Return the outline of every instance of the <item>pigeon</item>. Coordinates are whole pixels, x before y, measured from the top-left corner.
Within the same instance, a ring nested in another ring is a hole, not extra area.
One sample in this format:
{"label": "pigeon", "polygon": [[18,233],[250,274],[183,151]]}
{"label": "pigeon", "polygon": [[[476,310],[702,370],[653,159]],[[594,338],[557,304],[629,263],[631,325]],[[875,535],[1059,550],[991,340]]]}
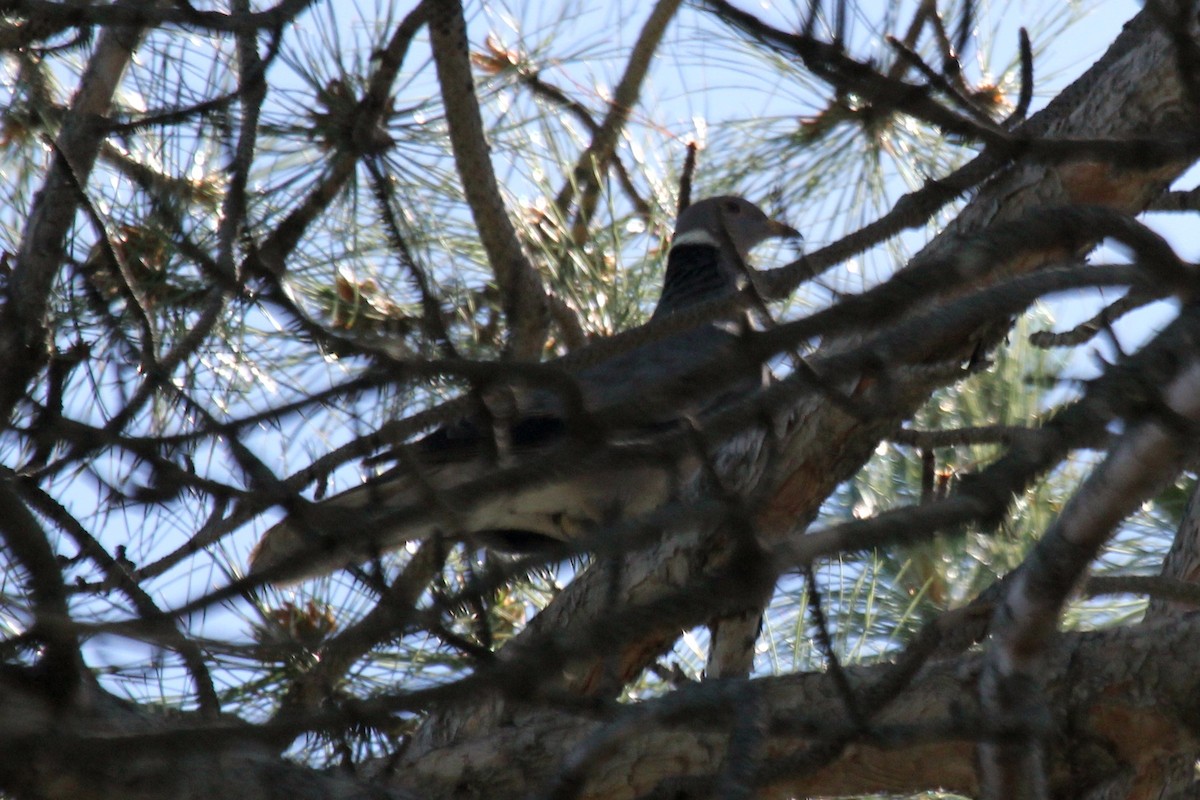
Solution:
{"label": "pigeon", "polygon": [[[352,489],[316,503],[299,500],[289,506],[290,515],[266,532],[251,555],[250,574],[270,571],[272,581],[289,581],[316,576],[358,563],[410,542],[437,536],[471,541],[508,553],[539,552],[563,543],[578,543],[608,526],[653,511],[674,499],[684,480],[700,466],[680,458],[624,460],[614,456],[619,445],[642,441],[689,420],[691,424],[764,383],[765,366],[738,354],[739,337],[753,322],[741,311],[646,341],[614,355],[591,360],[573,353],[563,370],[576,391],[569,394],[543,385],[490,387],[480,392],[483,410],[445,426],[404,447],[396,466]],[[799,233],[741,197],[725,195],[698,200],[680,213],[668,255],[663,287],[650,323],[718,298],[731,297],[749,285],[748,257],[752,248],[771,238],[799,238]],[[565,470],[563,454],[582,443],[588,455]],[[701,369],[718,361],[730,366],[716,379]],[[522,473],[505,484],[507,465]],[[603,432],[603,447],[595,447],[594,427]]]}

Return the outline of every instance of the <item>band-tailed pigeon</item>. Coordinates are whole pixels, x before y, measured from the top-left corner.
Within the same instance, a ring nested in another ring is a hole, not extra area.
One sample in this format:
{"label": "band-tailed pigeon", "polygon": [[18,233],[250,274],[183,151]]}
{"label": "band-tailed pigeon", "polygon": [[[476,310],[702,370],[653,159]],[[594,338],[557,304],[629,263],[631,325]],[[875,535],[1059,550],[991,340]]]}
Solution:
{"label": "band-tailed pigeon", "polygon": [[[656,509],[670,501],[693,464],[651,459],[631,462],[604,458],[604,448],[593,449],[593,458],[562,469],[564,449],[581,441],[567,407],[589,414],[582,424],[598,421],[606,444],[638,441],[686,418],[699,419],[732,398],[762,384],[763,365],[737,358],[738,333],[746,322],[744,314],[703,323],[647,342],[588,365],[563,369],[578,389],[574,403],[549,387],[513,387],[507,392],[483,391],[487,411],[442,428],[409,445],[397,466],[357,487],[298,510],[266,532],[251,557],[253,573],[280,565],[275,578],[290,579],[321,574],[412,541],[439,534],[454,539],[472,538],[507,551],[529,551],[556,541],[574,541],[605,525]],[[662,319],[691,306],[738,292],[747,283],[746,262],[751,248],[772,237],[799,237],[797,230],[771,219],[751,202],[731,195],[699,200],[681,213],[668,256],[663,289],[652,319]],[[527,467],[532,473],[504,485],[504,466]],[[717,378],[696,372],[720,359],[729,368]],[[586,358],[572,357],[570,364],[588,363]]]}

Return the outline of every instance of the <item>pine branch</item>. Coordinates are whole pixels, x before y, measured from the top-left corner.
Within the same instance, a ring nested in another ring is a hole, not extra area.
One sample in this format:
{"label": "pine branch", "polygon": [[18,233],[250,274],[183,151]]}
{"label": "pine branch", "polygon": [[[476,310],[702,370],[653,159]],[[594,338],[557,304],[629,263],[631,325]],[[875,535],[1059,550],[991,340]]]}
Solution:
{"label": "pine branch", "polygon": [[549,326],[546,292],[539,274],[522,249],[495,176],[472,75],[465,21],[460,0],[431,0],[430,36],[456,165],[479,236],[500,287],[509,328],[508,354],[516,359],[531,360],[540,355]]}

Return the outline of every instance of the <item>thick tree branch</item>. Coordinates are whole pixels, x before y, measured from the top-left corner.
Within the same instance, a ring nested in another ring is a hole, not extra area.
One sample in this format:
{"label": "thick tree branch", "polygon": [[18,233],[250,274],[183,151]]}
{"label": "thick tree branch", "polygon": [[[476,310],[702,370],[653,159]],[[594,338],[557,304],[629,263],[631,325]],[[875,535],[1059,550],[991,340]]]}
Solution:
{"label": "thick tree branch", "polygon": [[511,338],[506,348],[511,356],[524,360],[534,360],[540,355],[549,326],[549,311],[542,279],[523,250],[511,221],[492,166],[490,151],[474,87],[465,20],[460,0],[431,0],[430,35],[456,165],[478,233],[501,290]]}
{"label": "thick tree branch", "polygon": [[314,0],[285,0],[263,11],[226,13],[214,11],[202,11],[188,4],[120,3],[108,5],[98,5],[87,0],[21,0],[17,5],[22,15],[31,21],[41,23],[52,22],[61,27],[92,25],[135,28],[174,24],[219,31],[243,33],[255,33],[267,28],[278,28],[288,24],[312,4]]}
{"label": "thick tree branch", "polygon": [[[406,755],[393,780],[398,785],[420,787],[436,799],[479,786],[495,797],[523,795],[533,785],[561,786],[563,764],[581,764],[571,783],[578,798],[639,798],[683,781],[700,797],[710,796],[733,731],[752,691],[768,711],[766,749],[772,756],[748,779],[756,797],[821,796],[917,792],[934,785],[973,796],[980,790],[974,771],[973,743],[1001,733],[979,716],[973,693],[980,657],[974,655],[928,665],[902,694],[859,735],[848,722],[829,674],[813,674],[749,681],[720,681],[689,686],[663,699],[624,708],[614,716],[596,719],[580,714],[530,708],[512,711],[505,733],[445,744],[417,762]],[[1147,738],[1164,751],[1183,752],[1193,739],[1184,717],[1195,704],[1197,672],[1175,667],[1200,621],[1194,614],[1176,628],[1146,627],[1087,634],[1065,634],[1046,654],[1046,702],[1055,731],[1069,727],[1075,740],[1088,740],[1116,755],[1100,768],[1087,752],[1054,747],[1050,753],[1052,786],[1061,791],[1080,788],[1081,774],[1095,784],[1138,764],[1123,759],[1152,758]],[[857,743],[814,771],[803,767],[815,742],[849,734]],[[888,681],[893,665],[848,668],[854,687],[867,687]],[[1184,716],[1162,715],[1164,708],[1180,709]],[[1075,763],[1091,765],[1081,773]]]}

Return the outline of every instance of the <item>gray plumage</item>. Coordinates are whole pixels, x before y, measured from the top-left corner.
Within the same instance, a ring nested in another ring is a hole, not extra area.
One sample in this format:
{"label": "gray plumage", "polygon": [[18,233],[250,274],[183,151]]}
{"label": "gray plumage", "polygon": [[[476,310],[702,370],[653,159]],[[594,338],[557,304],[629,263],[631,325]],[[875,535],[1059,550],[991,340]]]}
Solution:
{"label": "gray plumage", "polygon": [[[603,451],[569,472],[539,467],[579,442],[561,392],[519,387],[484,400],[490,414],[464,418],[411,444],[397,467],[355,488],[299,510],[266,532],[251,557],[252,572],[277,567],[281,580],[321,574],[410,542],[435,535],[475,539],[508,551],[524,551],[579,538],[607,524],[654,510],[672,499],[678,487],[698,465],[678,459],[625,462]],[[686,418],[699,418],[762,383],[762,365],[737,359],[738,333],[746,322],[738,316],[709,322],[642,344],[592,364],[571,369],[585,412],[605,421],[605,441],[620,443],[641,440]],[[794,229],[771,219],[755,205],[737,196],[719,196],[695,202],[680,215],[669,254],[663,289],[652,318],[658,320],[700,303],[737,293],[746,283],[749,251],[768,238],[799,236]],[[500,467],[512,464],[535,473],[504,487]],[[734,374],[696,378],[697,370],[720,359]]]}

